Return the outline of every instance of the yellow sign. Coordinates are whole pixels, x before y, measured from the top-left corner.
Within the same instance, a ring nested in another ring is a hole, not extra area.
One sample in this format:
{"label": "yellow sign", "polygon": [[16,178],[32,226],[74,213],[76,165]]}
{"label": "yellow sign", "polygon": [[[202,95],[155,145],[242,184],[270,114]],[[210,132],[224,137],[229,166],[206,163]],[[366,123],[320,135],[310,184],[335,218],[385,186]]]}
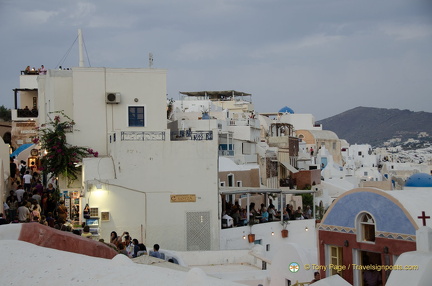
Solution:
{"label": "yellow sign", "polygon": [[171,195],[170,197],[170,201],[171,203],[180,202],[196,202],[196,195],[192,194],[185,194],[183,195]]}

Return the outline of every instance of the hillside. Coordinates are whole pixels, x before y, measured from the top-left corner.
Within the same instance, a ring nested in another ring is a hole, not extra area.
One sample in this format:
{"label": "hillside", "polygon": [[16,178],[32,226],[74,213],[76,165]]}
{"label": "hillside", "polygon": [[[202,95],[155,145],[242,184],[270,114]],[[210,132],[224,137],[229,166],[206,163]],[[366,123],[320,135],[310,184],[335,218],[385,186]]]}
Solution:
{"label": "hillside", "polygon": [[[383,146],[385,142],[389,141],[396,142],[405,142],[411,138],[417,140],[409,140],[413,143],[422,143],[431,142],[432,130],[432,113],[424,112],[415,112],[407,110],[391,109],[364,107],[357,107],[339,114],[319,121],[318,123],[323,124],[323,129],[335,132],[340,139],[345,139],[351,144],[370,144],[375,147]],[[426,132],[427,134],[421,133]]]}

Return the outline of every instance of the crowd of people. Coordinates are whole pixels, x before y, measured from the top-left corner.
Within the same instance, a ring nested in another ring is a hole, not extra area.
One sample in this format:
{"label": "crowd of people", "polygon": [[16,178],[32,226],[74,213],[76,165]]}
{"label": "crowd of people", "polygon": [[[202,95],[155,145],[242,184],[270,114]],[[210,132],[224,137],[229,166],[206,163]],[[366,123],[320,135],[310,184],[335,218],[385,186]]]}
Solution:
{"label": "crowd of people", "polygon": [[144,244],[139,242],[135,237],[133,240],[129,233],[130,232],[123,232],[123,234],[119,236],[115,231],[112,231],[110,235],[110,244],[116,247],[120,253],[132,258],[138,257],[142,255],[148,255],[157,258],[163,258],[159,251],[160,247],[158,244],[154,244],[153,249],[147,253],[147,249]]}
{"label": "crowd of people", "polygon": [[33,75],[37,74],[44,75],[48,72],[47,71],[44,66],[45,65],[40,65],[42,66],[38,69],[37,69],[34,67],[32,68],[29,66],[28,65],[24,71],[24,74],[27,75]]}
{"label": "crowd of people", "polygon": [[[271,200],[267,207],[263,202],[258,210],[255,203],[251,202],[249,206],[249,217],[248,217],[246,208],[242,208],[237,201],[233,204],[225,202],[223,210],[222,225],[223,227],[242,226],[252,223],[263,223],[273,221],[281,221],[281,211],[277,211]],[[287,204],[285,208],[282,211],[282,220],[297,220],[314,218],[310,206],[306,206],[303,211],[300,205],[295,211],[292,204]]]}
{"label": "crowd of people", "polygon": [[9,223],[39,222],[54,227],[54,222],[65,223],[67,215],[67,210],[63,202],[57,202],[55,194],[55,188],[51,182],[44,188],[41,177],[33,161],[29,167],[25,161],[17,162],[15,158],[11,156],[10,161],[10,176],[8,180],[9,194],[3,204],[5,215],[4,219]]}
{"label": "crowd of people", "polygon": [[[78,228],[74,228],[72,223],[68,217],[68,210],[63,200],[58,201],[58,195],[55,188],[52,183],[48,183],[46,187],[43,186],[41,175],[33,161],[28,167],[26,161],[17,162],[16,157],[10,157],[10,175],[8,179],[9,194],[3,204],[5,213],[0,213],[0,224],[19,223],[38,223],[64,231],[68,231],[81,236],[89,238],[93,238],[90,227],[84,221]],[[153,245],[153,250],[148,253],[145,245],[136,239],[132,239],[128,232],[124,232],[120,237],[114,230],[111,235],[109,244],[116,248],[121,253],[126,255],[131,258],[146,254],[157,258],[161,258],[158,244]],[[90,217],[90,209],[88,203],[83,210],[83,217],[85,221]],[[100,242],[105,242],[102,238]]]}

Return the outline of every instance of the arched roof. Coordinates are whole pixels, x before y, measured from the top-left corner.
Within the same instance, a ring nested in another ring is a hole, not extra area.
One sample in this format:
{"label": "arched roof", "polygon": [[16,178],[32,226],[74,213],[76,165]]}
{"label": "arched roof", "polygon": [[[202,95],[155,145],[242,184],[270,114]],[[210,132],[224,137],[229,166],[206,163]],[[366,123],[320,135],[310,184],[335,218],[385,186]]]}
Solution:
{"label": "arched roof", "polygon": [[[374,188],[358,188],[347,192],[337,198],[327,211],[322,221],[322,225],[327,225],[339,227],[355,228],[355,220],[357,215],[362,212],[368,212],[375,218],[377,230],[382,232],[397,233],[409,235],[414,235],[417,228],[422,225],[422,220],[418,219],[422,211],[428,211],[430,208],[430,202],[432,198],[432,193],[426,190],[406,191],[385,191]],[[428,219],[425,224],[432,227],[432,222]]]}
{"label": "arched roof", "polygon": [[[314,136],[315,140],[319,139],[326,140],[337,140],[339,139],[336,133],[332,131],[326,130],[306,130],[308,131]],[[300,131],[301,130],[297,131],[300,132]]]}
{"label": "arched roof", "polygon": [[432,187],[432,176],[428,174],[424,173],[417,173],[415,174],[414,174],[408,178],[405,184],[405,187]]}
{"label": "arched roof", "polygon": [[284,107],[279,110],[279,113],[287,113],[294,114],[294,110],[293,110],[287,106]]}

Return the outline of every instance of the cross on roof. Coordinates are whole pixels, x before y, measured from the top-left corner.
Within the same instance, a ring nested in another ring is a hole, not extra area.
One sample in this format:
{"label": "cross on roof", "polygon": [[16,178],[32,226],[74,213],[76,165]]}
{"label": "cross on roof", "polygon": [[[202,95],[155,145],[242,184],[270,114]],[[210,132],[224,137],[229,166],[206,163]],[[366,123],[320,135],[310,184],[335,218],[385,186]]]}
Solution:
{"label": "cross on roof", "polygon": [[430,219],[430,216],[426,216],[425,213],[425,211],[422,211],[422,216],[418,216],[419,219],[422,219],[423,223],[423,226],[426,226],[426,219]]}

